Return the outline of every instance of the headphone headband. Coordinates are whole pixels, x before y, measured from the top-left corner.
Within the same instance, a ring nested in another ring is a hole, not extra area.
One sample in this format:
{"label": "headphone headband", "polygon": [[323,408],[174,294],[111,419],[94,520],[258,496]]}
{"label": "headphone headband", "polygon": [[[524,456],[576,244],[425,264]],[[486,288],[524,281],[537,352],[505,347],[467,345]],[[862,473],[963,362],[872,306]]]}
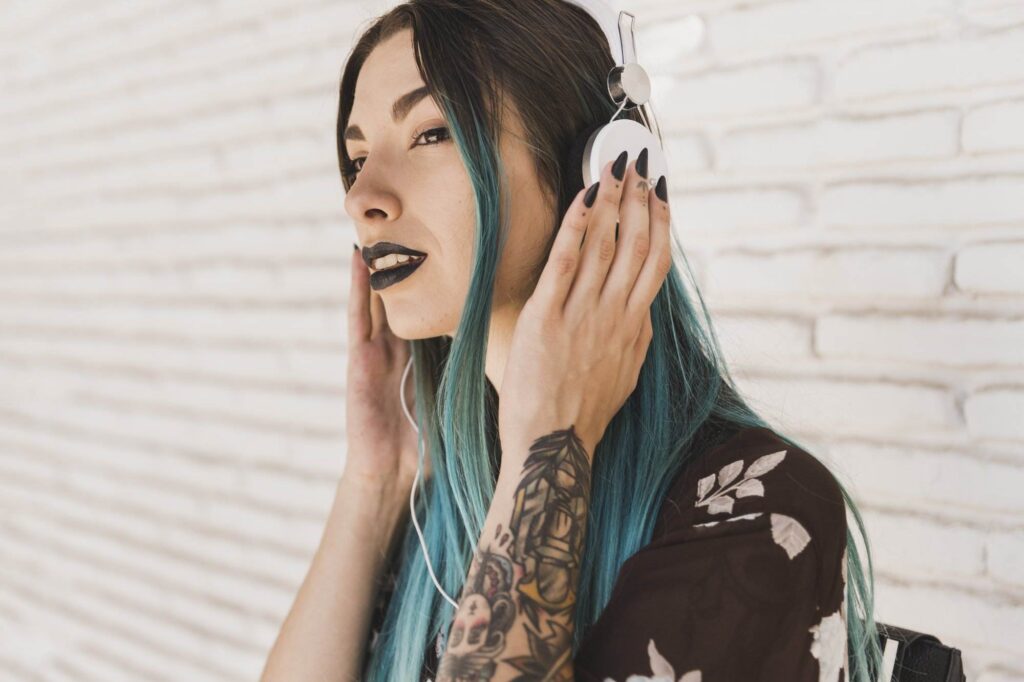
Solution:
{"label": "headphone headband", "polygon": [[565,1],[582,8],[592,16],[604,32],[611,52],[612,57],[618,66],[626,63],[623,52],[622,36],[620,34],[619,13],[603,0],[565,0]]}

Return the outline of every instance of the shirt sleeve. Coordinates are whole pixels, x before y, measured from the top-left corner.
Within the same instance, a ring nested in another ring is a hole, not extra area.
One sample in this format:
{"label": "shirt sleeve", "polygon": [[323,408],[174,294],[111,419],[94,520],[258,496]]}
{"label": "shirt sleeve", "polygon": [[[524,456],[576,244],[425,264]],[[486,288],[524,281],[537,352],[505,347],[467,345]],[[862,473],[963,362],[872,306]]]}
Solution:
{"label": "shirt sleeve", "polygon": [[643,680],[682,682],[720,682],[739,680],[774,682],[845,682],[847,652],[845,614],[845,506],[840,492],[827,467],[807,453],[781,445],[780,441],[724,452],[703,464],[670,493],[653,540],[623,564],[610,599],[599,619],[587,632],[574,660],[576,679],[582,682],[635,682]]}

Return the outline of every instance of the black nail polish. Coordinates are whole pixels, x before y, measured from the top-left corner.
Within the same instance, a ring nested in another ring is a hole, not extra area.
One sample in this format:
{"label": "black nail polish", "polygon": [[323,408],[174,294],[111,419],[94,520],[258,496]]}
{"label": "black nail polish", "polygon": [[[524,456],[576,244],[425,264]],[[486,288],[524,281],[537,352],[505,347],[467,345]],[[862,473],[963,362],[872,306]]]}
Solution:
{"label": "black nail polish", "polygon": [[596,182],[589,188],[584,197],[584,205],[588,208],[592,207],[597,193],[600,182]]}
{"label": "black nail polish", "polygon": [[636,168],[638,173],[641,177],[646,178],[648,171],[647,165],[648,163],[648,148],[645,147],[638,156],[636,163]]}
{"label": "black nail polish", "polygon": [[663,174],[659,179],[655,189],[656,195],[661,201],[666,202],[668,198],[667,193],[667,183],[666,178]]}
{"label": "black nail polish", "polygon": [[627,151],[623,151],[617,158],[612,167],[611,171],[616,180],[623,180],[628,155]]}
{"label": "black nail polish", "polygon": [[358,244],[353,242],[354,250],[358,251],[359,249]]}

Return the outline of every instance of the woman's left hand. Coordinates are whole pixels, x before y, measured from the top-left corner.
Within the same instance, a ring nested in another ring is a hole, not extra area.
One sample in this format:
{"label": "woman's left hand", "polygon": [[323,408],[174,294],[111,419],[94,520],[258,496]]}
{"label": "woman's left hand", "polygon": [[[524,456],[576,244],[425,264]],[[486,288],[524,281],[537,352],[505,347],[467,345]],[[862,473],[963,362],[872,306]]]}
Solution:
{"label": "woman's left hand", "polygon": [[603,169],[593,206],[587,209],[583,200],[588,187],[580,191],[566,212],[539,282],[517,320],[500,389],[499,432],[502,443],[502,468],[517,476],[533,442],[540,437],[572,426],[590,459],[608,424],[634,390],[652,337],[650,307],[672,265],[669,208],[630,161],[622,180],[614,178],[611,161]]}

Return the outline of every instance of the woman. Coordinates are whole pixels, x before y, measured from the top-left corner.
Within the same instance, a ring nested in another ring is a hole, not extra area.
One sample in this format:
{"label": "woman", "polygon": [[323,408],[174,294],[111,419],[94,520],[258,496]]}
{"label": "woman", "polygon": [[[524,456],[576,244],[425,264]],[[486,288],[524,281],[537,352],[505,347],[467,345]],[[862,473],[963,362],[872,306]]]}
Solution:
{"label": "woman", "polygon": [[[684,289],[685,255],[671,243],[666,181],[647,178],[644,156],[606,165],[599,182],[571,196],[565,181],[566,157],[575,135],[615,113],[604,86],[613,62],[602,30],[584,10],[562,0],[411,0],[380,17],[361,35],[343,71],[337,129],[346,207],[364,247],[353,251],[347,396],[348,460],[319,550],[268,660],[263,679],[412,680],[611,679],[843,681],[871,679],[880,657],[874,633],[870,552],[866,576],[845,517],[849,507],[864,533],[857,507],[827,468],[797,443],[773,430],[737,395],[698,291]],[[425,479],[417,506],[432,566],[428,568],[406,512],[422,444]],[[414,405],[422,443],[405,419],[397,390],[410,353],[414,369]],[[414,262],[388,274],[397,257],[375,260],[384,241],[402,245]],[[435,589],[431,568],[452,602]]]}

